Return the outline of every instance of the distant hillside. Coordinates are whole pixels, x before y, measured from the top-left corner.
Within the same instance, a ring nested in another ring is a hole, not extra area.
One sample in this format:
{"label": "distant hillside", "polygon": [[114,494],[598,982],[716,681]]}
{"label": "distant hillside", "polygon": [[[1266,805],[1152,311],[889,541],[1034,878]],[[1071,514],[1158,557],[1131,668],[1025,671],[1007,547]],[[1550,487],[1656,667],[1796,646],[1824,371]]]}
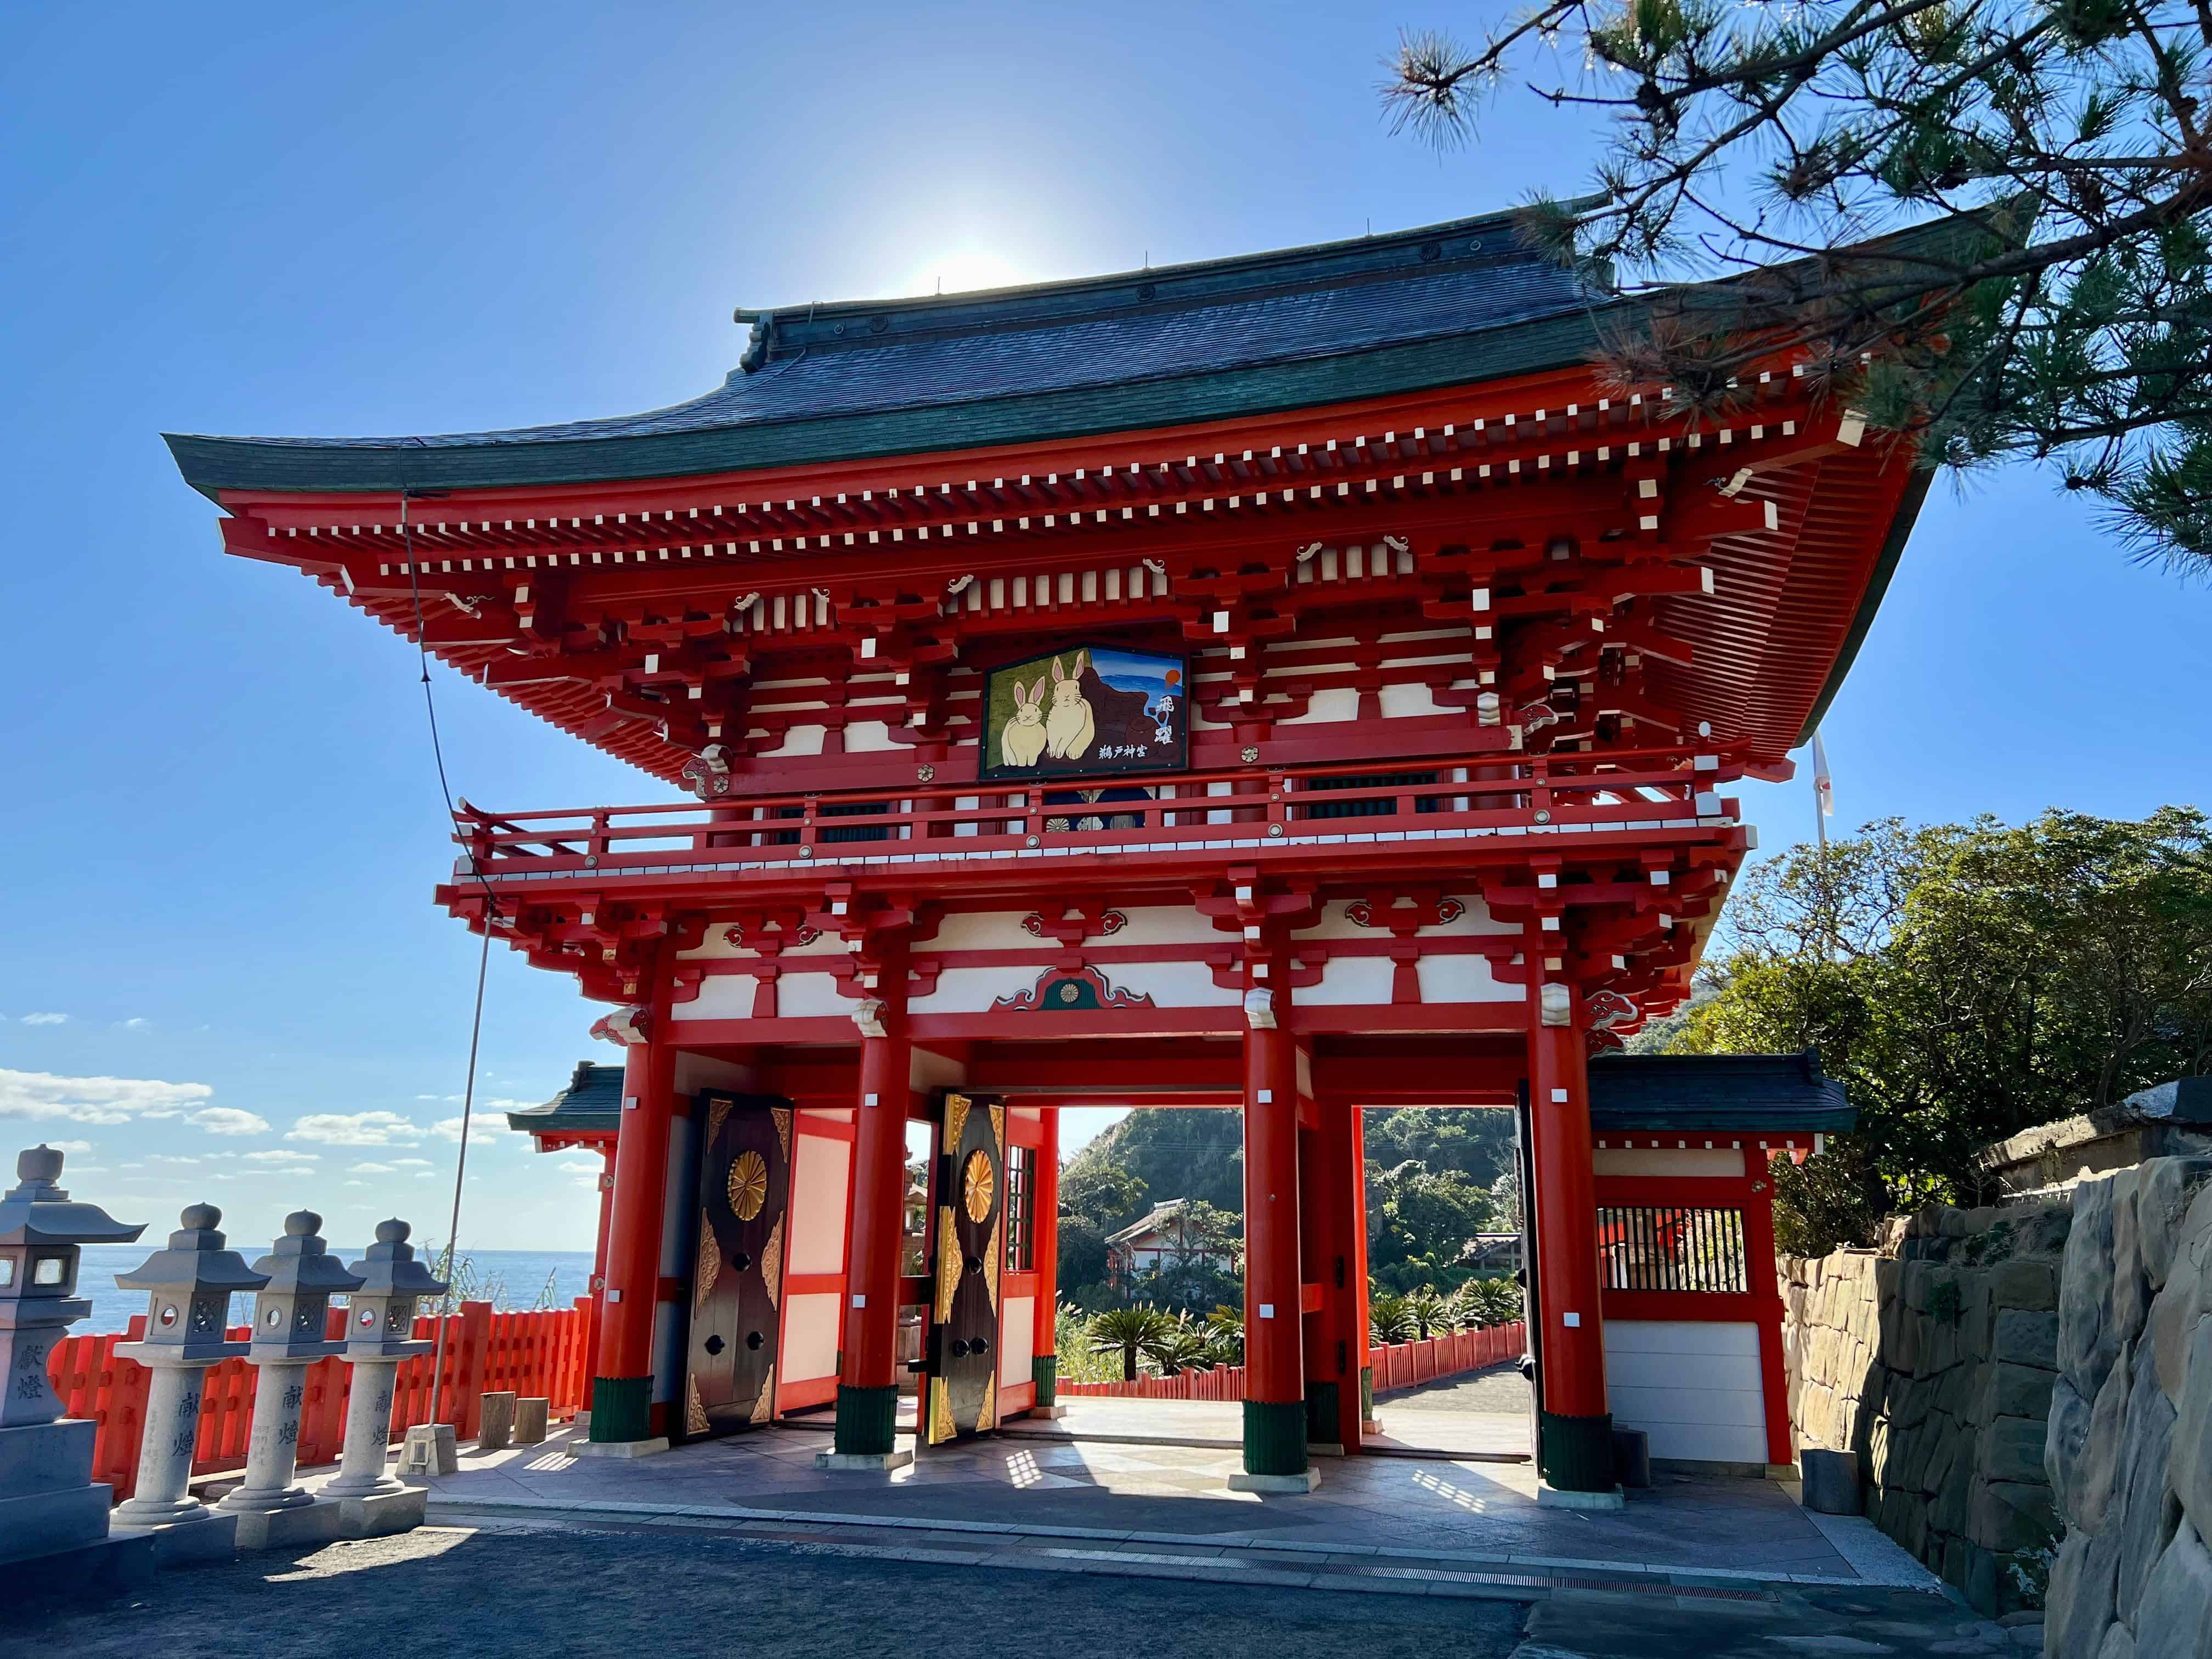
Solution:
{"label": "distant hillside", "polygon": [[[1117,1166],[1141,1180],[1147,1204],[1176,1197],[1196,1198],[1241,1213],[1243,1200],[1242,1121],[1238,1112],[1225,1109],[1155,1108],[1133,1110],[1077,1152],[1067,1164],[1069,1175]],[[1387,1170],[1413,1158],[1433,1172],[1458,1171],[1486,1187],[1511,1165],[1512,1115],[1505,1110],[1480,1109],[1368,1110],[1364,1120],[1366,1159]]]}

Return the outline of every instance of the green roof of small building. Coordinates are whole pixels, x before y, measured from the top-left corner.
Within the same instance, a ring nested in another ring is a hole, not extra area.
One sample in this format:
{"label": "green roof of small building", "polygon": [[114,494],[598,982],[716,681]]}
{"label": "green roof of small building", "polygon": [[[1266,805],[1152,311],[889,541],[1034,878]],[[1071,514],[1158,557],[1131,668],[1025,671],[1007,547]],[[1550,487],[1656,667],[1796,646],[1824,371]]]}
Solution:
{"label": "green roof of small building", "polygon": [[618,1130],[624,1066],[579,1061],[568,1086],[538,1106],[509,1111],[506,1115],[509,1129],[538,1134],[614,1133]]}

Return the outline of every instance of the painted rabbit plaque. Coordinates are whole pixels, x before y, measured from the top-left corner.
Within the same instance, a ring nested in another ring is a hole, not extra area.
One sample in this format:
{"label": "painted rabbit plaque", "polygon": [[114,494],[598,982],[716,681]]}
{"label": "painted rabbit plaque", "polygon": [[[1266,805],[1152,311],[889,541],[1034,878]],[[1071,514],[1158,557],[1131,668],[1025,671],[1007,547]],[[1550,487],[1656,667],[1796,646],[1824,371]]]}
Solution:
{"label": "painted rabbit plaque", "polygon": [[1073,777],[1178,770],[1187,765],[1188,723],[1188,667],[1183,657],[1107,647],[1082,645],[991,670],[984,694],[985,732],[981,777]]}

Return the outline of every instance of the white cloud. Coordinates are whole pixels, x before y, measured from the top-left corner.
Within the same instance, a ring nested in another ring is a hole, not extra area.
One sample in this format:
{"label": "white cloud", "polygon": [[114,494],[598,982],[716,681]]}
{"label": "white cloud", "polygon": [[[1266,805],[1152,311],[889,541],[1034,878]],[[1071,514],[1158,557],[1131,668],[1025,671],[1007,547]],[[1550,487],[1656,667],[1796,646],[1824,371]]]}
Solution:
{"label": "white cloud", "polygon": [[315,1141],[334,1146],[413,1146],[420,1142],[425,1132],[411,1121],[389,1111],[372,1110],[351,1114],[311,1114],[298,1118],[285,1136],[287,1139]]}
{"label": "white cloud", "polygon": [[573,1174],[592,1174],[595,1176],[600,1172],[601,1165],[599,1162],[565,1161],[559,1164],[556,1167],[560,1171]]}
{"label": "white cloud", "polygon": [[[471,1146],[485,1146],[495,1144],[501,1137],[481,1120],[474,1120],[470,1126],[469,1139]],[[431,1127],[431,1133],[442,1139],[457,1142],[460,1139],[461,1119],[456,1116],[439,1121]]]}
{"label": "white cloud", "polygon": [[589,1189],[596,1189],[599,1182],[594,1178],[577,1178],[571,1184],[578,1188]]}
{"label": "white cloud", "polygon": [[68,1174],[72,1177],[91,1175],[105,1175],[110,1173],[109,1170],[103,1166],[89,1165],[78,1165],[69,1170]]}
{"label": "white cloud", "polygon": [[422,1170],[416,1172],[416,1178],[420,1179],[435,1179],[435,1172],[432,1170]]}
{"label": "white cloud", "polygon": [[[196,1165],[203,1161],[199,1157],[157,1154],[148,1154],[146,1161],[162,1164],[182,1165]],[[123,1166],[129,1168],[139,1167],[134,1164]]]}
{"label": "white cloud", "polygon": [[31,1026],[53,1026],[66,1024],[70,1017],[66,1013],[54,1012],[33,1012],[21,1017],[21,1024]]}
{"label": "white cloud", "polygon": [[[395,1164],[366,1161],[349,1165],[349,1172],[356,1174],[388,1175],[398,1172]],[[346,1184],[362,1184],[355,1182]]]}
{"label": "white cloud", "polygon": [[428,1102],[459,1104],[462,1097],[455,1095],[417,1094],[415,1097],[418,1102]]}
{"label": "white cloud", "polygon": [[348,1180],[342,1182],[342,1186],[355,1188],[366,1187],[368,1183],[356,1180]]}
{"label": "white cloud", "polygon": [[319,1155],[285,1149],[250,1152],[241,1155],[244,1161],[257,1164],[301,1164],[319,1161]]}
{"label": "white cloud", "polygon": [[176,1115],[182,1108],[210,1099],[213,1091],[208,1085],[102,1077],[76,1078],[0,1068],[0,1118],[61,1119],[92,1124],[118,1124],[138,1116]]}
{"label": "white cloud", "polygon": [[424,1158],[409,1157],[394,1158],[390,1161],[396,1167],[430,1167],[431,1161]]}
{"label": "white cloud", "polygon": [[265,1133],[270,1127],[267,1120],[252,1112],[235,1108],[210,1107],[189,1114],[187,1121],[213,1134],[223,1136],[247,1135]]}
{"label": "white cloud", "polygon": [[149,1025],[150,1022],[143,1017],[134,1017],[120,1022],[121,1028],[131,1030],[138,1030],[145,1029]]}
{"label": "white cloud", "polygon": [[50,1140],[44,1143],[53,1150],[69,1153],[88,1153],[93,1151],[93,1143],[80,1139],[64,1139],[61,1140]]}

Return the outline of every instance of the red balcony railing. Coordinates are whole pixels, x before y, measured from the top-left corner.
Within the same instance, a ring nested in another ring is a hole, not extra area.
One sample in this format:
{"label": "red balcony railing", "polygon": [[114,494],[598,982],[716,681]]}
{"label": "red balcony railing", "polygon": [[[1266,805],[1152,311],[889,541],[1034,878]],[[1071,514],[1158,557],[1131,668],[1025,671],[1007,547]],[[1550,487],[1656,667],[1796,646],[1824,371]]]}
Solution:
{"label": "red balcony railing", "polygon": [[1504,758],[1474,765],[1373,762],[1084,782],[917,784],[881,789],[728,798],[726,801],[491,814],[463,804],[454,838],[466,852],[456,873],[504,877],[733,870],[794,864],[907,862],[1085,852],[1194,853],[1282,845],[1587,833],[1734,823],[1737,805],[1715,792],[1743,771],[1726,757],[1701,757],[1685,766],[1678,751],[1608,751]]}

